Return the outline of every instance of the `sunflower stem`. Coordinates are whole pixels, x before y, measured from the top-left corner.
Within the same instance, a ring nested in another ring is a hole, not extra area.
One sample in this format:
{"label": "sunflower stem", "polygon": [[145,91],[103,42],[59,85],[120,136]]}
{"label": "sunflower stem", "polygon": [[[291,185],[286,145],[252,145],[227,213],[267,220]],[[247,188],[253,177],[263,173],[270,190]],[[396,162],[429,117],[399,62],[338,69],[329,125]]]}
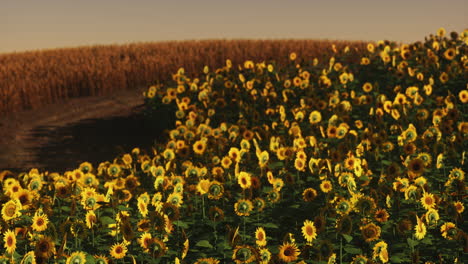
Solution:
{"label": "sunflower stem", "polygon": [[204,203],[205,205],[204,199],[204,195],[202,195],[202,207],[203,221],[205,218],[205,206]]}
{"label": "sunflower stem", "polygon": [[342,236],[340,236],[340,264],[342,264],[342,256],[343,258],[342,249],[343,249],[342,244]]}

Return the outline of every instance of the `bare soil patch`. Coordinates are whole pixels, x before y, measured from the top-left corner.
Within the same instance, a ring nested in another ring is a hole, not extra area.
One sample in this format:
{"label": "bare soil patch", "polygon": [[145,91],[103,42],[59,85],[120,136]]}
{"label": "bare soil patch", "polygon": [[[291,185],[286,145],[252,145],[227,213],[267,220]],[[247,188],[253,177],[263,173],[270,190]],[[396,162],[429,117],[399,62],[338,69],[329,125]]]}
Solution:
{"label": "bare soil patch", "polygon": [[7,169],[18,172],[36,168],[59,172],[76,168],[81,162],[86,161],[92,162],[95,166],[106,160],[112,161],[117,155],[130,152],[133,147],[148,148],[162,135],[161,130],[155,126],[148,125],[143,115],[143,109],[144,99],[142,95],[143,89],[124,90],[111,95],[103,96],[75,98],[59,104],[49,105],[43,108],[13,113],[0,117],[0,170]]}

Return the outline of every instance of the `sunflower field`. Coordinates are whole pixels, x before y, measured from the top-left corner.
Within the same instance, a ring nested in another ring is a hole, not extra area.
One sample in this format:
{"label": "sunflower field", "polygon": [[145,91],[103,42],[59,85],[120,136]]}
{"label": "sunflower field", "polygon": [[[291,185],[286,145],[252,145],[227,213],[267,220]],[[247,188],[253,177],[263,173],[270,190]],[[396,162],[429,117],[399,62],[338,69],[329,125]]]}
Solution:
{"label": "sunflower field", "polygon": [[288,63],[280,64],[273,60],[257,62],[248,60],[238,66],[227,60],[224,67],[212,70],[207,66],[193,78],[181,68],[166,82],[153,85],[144,93],[148,122],[164,122],[173,124],[166,142],[144,149],[136,148],[110,161],[94,164],[85,161],[74,170],[61,173],[42,172],[34,168],[19,175],[5,170],[0,175],[2,189],[0,234],[3,244],[0,263],[185,263],[207,264],[230,263],[462,263],[468,259],[467,188],[465,179],[468,126],[467,118],[468,86],[468,31],[447,34],[443,28],[421,42],[398,45],[388,40],[370,44],[356,56],[356,49],[333,47],[333,56],[316,58],[310,61],[300,59],[300,54],[289,53]]}

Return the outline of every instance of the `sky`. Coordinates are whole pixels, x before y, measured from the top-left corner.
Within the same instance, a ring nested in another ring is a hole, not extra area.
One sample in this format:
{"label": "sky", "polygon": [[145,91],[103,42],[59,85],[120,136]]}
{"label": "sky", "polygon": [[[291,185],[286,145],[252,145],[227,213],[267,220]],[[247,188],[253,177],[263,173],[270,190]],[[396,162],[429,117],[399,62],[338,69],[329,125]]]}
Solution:
{"label": "sky", "polygon": [[407,43],[422,40],[442,26],[449,32],[454,31],[461,32],[468,27],[468,1],[464,0],[353,0],[215,0],[70,0],[0,0],[0,53],[18,52],[27,50],[48,49],[100,44],[123,44],[136,42],[203,39],[309,39],[352,40],[377,41],[385,39]]}

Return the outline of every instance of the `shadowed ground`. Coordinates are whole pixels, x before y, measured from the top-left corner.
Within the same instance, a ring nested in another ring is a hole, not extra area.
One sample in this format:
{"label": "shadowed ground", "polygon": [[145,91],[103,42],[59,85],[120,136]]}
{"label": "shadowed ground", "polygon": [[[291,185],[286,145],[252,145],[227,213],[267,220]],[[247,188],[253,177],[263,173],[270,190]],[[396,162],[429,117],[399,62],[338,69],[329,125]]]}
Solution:
{"label": "shadowed ground", "polygon": [[28,171],[32,168],[46,169],[50,171],[62,172],[76,168],[81,162],[86,161],[92,162],[94,166],[106,160],[111,161],[119,155],[124,153],[128,153],[135,147],[139,147],[143,150],[150,149],[155,140],[161,139],[163,124],[145,122],[142,110],[144,101],[142,94],[143,89],[136,90],[121,91],[121,92],[108,96],[76,98],[69,101],[35,110],[29,110],[0,117],[0,170],[8,169],[17,172]]}

